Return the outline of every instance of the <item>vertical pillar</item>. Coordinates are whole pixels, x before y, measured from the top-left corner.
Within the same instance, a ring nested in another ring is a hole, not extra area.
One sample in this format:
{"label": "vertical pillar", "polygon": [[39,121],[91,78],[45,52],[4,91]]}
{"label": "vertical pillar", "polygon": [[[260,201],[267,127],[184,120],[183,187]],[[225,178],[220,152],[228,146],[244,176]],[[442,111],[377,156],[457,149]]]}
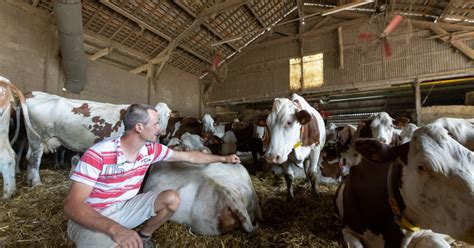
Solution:
{"label": "vertical pillar", "polygon": [[[151,105],[152,105],[151,100],[154,81],[155,77],[154,77],[156,70],[156,65],[154,64],[149,64],[149,66],[147,70],[147,81],[148,85],[147,90],[147,103]],[[155,90],[156,92],[156,89]]]}
{"label": "vertical pillar", "polygon": [[416,123],[419,127],[420,126],[422,125],[421,120],[421,98],[420,83],[418,79],[416,79],[413,83],[414,90],[415,94],[415,107]]}

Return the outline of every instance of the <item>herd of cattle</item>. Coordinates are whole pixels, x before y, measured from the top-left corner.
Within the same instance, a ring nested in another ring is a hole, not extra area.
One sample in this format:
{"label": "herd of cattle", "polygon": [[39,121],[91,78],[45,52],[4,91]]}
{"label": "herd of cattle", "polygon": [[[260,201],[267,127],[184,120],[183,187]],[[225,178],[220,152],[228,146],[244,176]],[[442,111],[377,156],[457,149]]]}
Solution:
{"label": "herd of cattle", "polygon": [[[474,244],[474,119],[442,118],[420,128],[402,118],[395,120],[386,113],[380,113],[360,122],[357,127],[350,125],[337,127],[330,124],[326,126],[322,117],[303,97],[293,93],[291,99],[276,98],[270,113],[256,115],[244,122],[223,123],[217,124],[208,113],[202,119],[174,116],[166,103],[159,103],[155,107],[159,115],[161,134],[160,141],[174,149],[199,151],[226,155],[237,151],[252,152],[253,168],[215,163],[199,168],[176,162],[162,162],[150,170],[143,186],[143,191],[176,189],[182,198],[180,207],[171,220],[188,225],[194,233],[206,235],[216,235],[228,232],[240,227],[249,233],[254,230],[262,216],[257,196],[248,171],[253,169],[283,173],[287,186],[287,201],[294,199],[292,183],[298,176],[306,177],[314,198],[318,199],[318,182],[330,180],[339,184],[335,199],[336,207],[344,225],[342,235],[349,247],[449,247],[452,238]],[[56,152],[61,146],[79,154],[95,143],[123,132],[122,118],[128,105],[118,105],[82,100],[73,100],[37,91],[23,95],[10,81],[0,76],[0,169],[3,179],[3,199],[10,199],[16,190],[15,178],[23,147],[27,146],[27,179],[30,186],[41,185],[39,169],[43,153]],[[16,105],[15,94],[20,101]]]}

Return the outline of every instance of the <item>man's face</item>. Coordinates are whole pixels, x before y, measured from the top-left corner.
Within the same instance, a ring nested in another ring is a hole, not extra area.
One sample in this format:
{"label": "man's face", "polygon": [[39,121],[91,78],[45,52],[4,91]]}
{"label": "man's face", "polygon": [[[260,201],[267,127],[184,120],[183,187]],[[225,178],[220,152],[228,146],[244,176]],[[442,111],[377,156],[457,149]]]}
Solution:
{"label": "man's face", "polygon": [[151,110],[147,110],[148,112],[149,118],[148,123],[142,125],[144,126],[143,130],[140,134],[143,139],[147,141],[154,142],[158,141],[157,140],[158,135],[159,136],[161,131],[159,127],[158,120],[158,115],[156,111]]}

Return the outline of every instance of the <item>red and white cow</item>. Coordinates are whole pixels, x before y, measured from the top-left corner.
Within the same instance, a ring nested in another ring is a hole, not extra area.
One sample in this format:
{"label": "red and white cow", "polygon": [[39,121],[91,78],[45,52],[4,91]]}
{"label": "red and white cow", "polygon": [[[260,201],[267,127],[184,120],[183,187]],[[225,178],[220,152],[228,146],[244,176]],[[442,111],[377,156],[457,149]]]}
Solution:
{"label": "red and white cow", "polygon": [[[362,158],[361,154],[355,149],[355,141],[358,137],[358,133],[356,132],[357,128],[351,125],[345,125],[347,126],[338,127],[336,130],[337,134],[336,135],[336,146],[344,165],[349,169],[352,166],[359,164]],[[344,173],[345,175],[348,173]]]}
{"label": "red and white cow", "polygon": [[398,139],[399,135],[396,132],[394,126],[397,121],[390,117],[389,113],[381,112],[377,114],[370,116],[367,120],[361,121],[356,129],[350,125],[337,129],[337,146],[343,160],[348,168],[359,164],[362,158],[361,154],[355,150],[355,141],[359,138],[370,138],[388,145],[394,145],[398,144]]}
{"label": "red and white cow", "polygon": [[[10,143],[9,136],[10,117],[12,102],[14,102],[14,93],[19,98],[21,107],[24,113],[28,113],[28,110],[26,106],[24,97],[21,91],[7,79],[0,76],[0,173],[3,178],[3,192],[2,199],[5,200],[10,199],[16,190],[15,171],[15,153],[12,148]],[[31,124],[29,118],[25,117],[25,128],[31,132],[35,133],[31,128]]]}
{"label": "red and white cow", "polygon": [[394,124],[395,120],[386,112],[381,112],[371,116],[366,121],[362,121],[358,126],[357,131],[358,135],[356,136],[359,138],[371,138],[388,145],[395,141],[394,134]]}
{"label": "red and white cow", "polygon": [[[122,119],[129,105],[123,104],[119,105],[83,100],[77,100],[69,99],[47,93],[35,91],[27,95],[26,104],[29,109],[29,116],[31,120],[32,127],[36,130],[37,134],[27,131],[29,146],[27,155],[28,163],[28,168],[27,177],[29,184],[33,186],[41,184],[39,173],[39,168],[43,152],[55,152],[58,147],[63,146],[75,152],[83,152],[93,144],[106,138],[116,136],[123,131]],[[165,103],[158,103],[155,107],[159,115],[159,122],[160,128],[164,133],[171,111]]]}
{"label": "red and white cow", "polygon": [[474,212],[472,208],[474,204],[474,119],[466,120],[445,118],[416,130],[410,142],[400,146],[392,147],[374,140],[362,139],[356,142],[357,149],[365,158],[362,163],[352,168],[349,175],[339,189],[337,195],[337,206],[344,223],[343,236],[350,247],[361,247],[362,243],[366,247],[399,247],[418,231],[417,227],[448,235],[459,240],[474,244]]}
{"label": "red and white cow", "polygon": [[[170,219],[175,222],[185,224],[190,227],[193,232],[203,235],[220,235],[241,227],[247,232],[252,232],[257,227],[252,224],[257,219],[262,220],[261,210],[258,202],[258,198],[247,170],[240,164],[211,163],[203,167],[195,167],[191,164],[180,162],[160,162],[152,167],[144,188],[145,192],[153,190],[160,192],[170,189],[176,190],[180,196],[180,206]],[[191,142],[186,142],[186,150],[201,150],[204,144],[195,141],[200,141],[199,135],[183,134],[182,141],[189,138]]]}
{"label": "red and white cow", "polygon": [[319,157],[326,138],[324,121],[319,113],[307,103],[305,99],[297,94],[292,94],[292,100],[284,98],[277,98],[274,100],[272,112],[268,115],[267,124],[271,135],[269,144],[266,151],[265,158],[270,163],[282,164],[285,172],[285,178],[287,185],[287,200],[291,200],[294,198],[292,184],[294,177],[290,164],[294,164],[304,169],[307,179],[310,183],[312,192],[314,197],[319,197],[317,190],[317,180]]}

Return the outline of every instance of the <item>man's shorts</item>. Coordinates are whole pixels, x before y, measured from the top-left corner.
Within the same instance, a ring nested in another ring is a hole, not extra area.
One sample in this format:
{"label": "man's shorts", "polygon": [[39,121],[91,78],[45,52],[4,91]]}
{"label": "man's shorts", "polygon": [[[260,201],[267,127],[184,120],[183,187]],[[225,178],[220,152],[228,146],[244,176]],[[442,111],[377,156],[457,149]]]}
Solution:
{"label": "man's shorts", "polygon": [[[114,203],[99,213],[117,222],[123,226],[131,229],[141,224],[150,218],[156,215],[154,205],[155,200],[158,195],[158,192],[151,191],[146,193],[137,195],[127,201]],[[73,221],[69,219],[67,229],[69,237],[76,245],[78,247],[116,247],[115,243],[110,236],[99,232],[95,232],[84,228]]]}

